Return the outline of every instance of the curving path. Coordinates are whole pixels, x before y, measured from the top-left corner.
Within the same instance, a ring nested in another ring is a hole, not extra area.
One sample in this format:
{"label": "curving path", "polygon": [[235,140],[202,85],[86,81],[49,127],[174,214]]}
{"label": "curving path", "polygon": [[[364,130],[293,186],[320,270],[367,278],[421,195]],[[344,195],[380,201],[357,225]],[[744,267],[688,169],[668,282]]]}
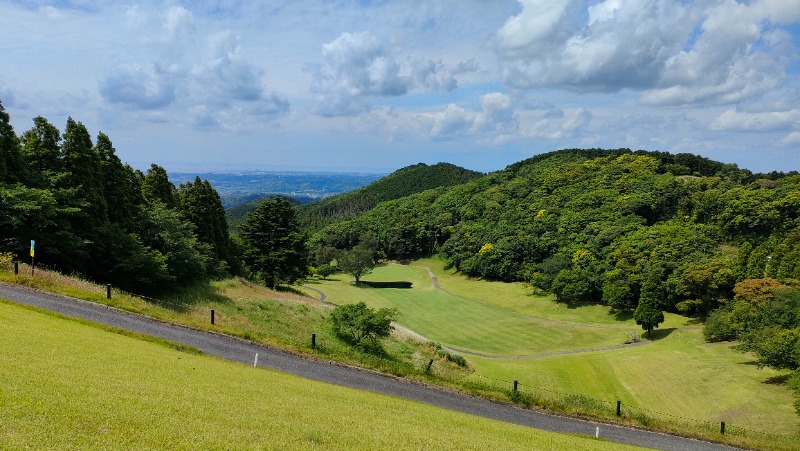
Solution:
{"label": "curving path", "polygon": [[597,427],[601,428],[599,436],[607,440],[663,450],[727,450],[734,449],[727,446],[659,433],[588,421],[529,410],[424,385],[366,370],[312,359],[225,335],[201,331],[162,322],[152,318],[81,300],[0,283],[0,298],[108,325],[154,336],[196,347],[205,353],[241,363],[252,364],[255,354],[259,354],[258,365],[328,383],[395,396],[487,418],[549,431],[577,434],[594,435]]}

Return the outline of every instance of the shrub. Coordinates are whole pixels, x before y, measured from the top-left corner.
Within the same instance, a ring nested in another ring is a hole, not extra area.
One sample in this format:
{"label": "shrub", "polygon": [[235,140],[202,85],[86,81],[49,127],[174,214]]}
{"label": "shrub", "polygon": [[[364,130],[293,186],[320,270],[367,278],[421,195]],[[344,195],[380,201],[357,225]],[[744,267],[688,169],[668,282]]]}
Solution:
{"label": "shrub", "polygon": [[366,340],[377,343],[378,339],[389,336],[393,328],[391,323],[397,314],[397,310],[384,308],[376,311],[367,307],[365,303],[338,305],[329,316],[335,333],[339,336],[356,344]]}

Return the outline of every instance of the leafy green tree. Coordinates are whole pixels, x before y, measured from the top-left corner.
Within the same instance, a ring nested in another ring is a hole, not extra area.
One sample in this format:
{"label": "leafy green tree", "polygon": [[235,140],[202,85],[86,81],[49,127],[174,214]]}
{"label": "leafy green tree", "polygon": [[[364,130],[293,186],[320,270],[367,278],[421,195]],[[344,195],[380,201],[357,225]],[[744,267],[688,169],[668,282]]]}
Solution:
{"label": "leafy green tree", "polygon": [[323,263],[325,264],[319,265],[316,269],[316,274],[320,276],[323,279],[327,279],[327,277],[335,273],[337,268],[327,263]]}
{"label": "leafy green tree", "polygon": [[166,260],[167,269],[171,280],[183,284],[204,279],[208,274],[211,250],[207,244],[198,241],[194,233],[193,225],[187,221],[176,211],[157,201],[140,209],[139,229],[138,233],[143,244],[163,255]]}
{"label": "leafy green tree", "polygon": [[376,265],[373,255],[373,250],[364,245],[358,245],[349,251],[341,253],[337,260],[337,267],[346,273],[354,277],[356,283],[360,283],[361,277],[370,273]]}
{"label": "leafy green tree", "polygon": [[358,303],[337,306],[329,316],[335,333],[339,336],[356,344],[366,340],[376,344],[379,338],[388,337],[393,329],[391,324],[398,312],[394,309],[383,308],[376,311],[367,307],[363,301]]}
{"label": "leafy green tree", "polygon": [[653,282],[646,282],[643,286],[638,305],[634,312],[634,319],[638,325],[641,325],[643,330],[646,330],[649,338],[653,328],[657,328],[664,320],[664,316],[657,294],[657,288]]}
{"label": "leafy green tree", "polygon": [[243,261],[252,274],[273,289],[280,284],[292,284],[306,276],[308,271],[306,246],[304,237],[300,232],[294,208],[286,199],[278,197],[266,200],[247,216],[239,231],[244,246]]}

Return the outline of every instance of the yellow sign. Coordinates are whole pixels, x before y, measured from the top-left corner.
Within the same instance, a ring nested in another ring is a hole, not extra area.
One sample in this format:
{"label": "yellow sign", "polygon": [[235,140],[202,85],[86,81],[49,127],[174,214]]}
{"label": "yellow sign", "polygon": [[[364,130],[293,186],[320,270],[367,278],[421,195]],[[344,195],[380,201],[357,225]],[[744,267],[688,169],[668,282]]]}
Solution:
{"label": "yellow sign", "polygon": [[32,257],[34,257],[35,251],[35,240],[31,240],[30,255]]}

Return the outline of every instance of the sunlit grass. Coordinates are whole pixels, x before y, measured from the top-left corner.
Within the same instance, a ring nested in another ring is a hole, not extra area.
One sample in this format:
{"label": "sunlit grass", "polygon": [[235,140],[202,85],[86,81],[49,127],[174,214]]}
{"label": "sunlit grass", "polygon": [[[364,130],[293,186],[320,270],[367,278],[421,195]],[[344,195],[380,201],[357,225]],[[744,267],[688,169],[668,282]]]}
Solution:
{"label": "sunlit grass", "polygon": [[181,352],[69,320],[59,318],[0,302],[0,356],[3,385],[0,400],[0,440],[7,449],[442,449],[582,449],[608,450],[634,448],[590,438],[562,435],[488,420],[382,395],[330,385],[272,371]]}

